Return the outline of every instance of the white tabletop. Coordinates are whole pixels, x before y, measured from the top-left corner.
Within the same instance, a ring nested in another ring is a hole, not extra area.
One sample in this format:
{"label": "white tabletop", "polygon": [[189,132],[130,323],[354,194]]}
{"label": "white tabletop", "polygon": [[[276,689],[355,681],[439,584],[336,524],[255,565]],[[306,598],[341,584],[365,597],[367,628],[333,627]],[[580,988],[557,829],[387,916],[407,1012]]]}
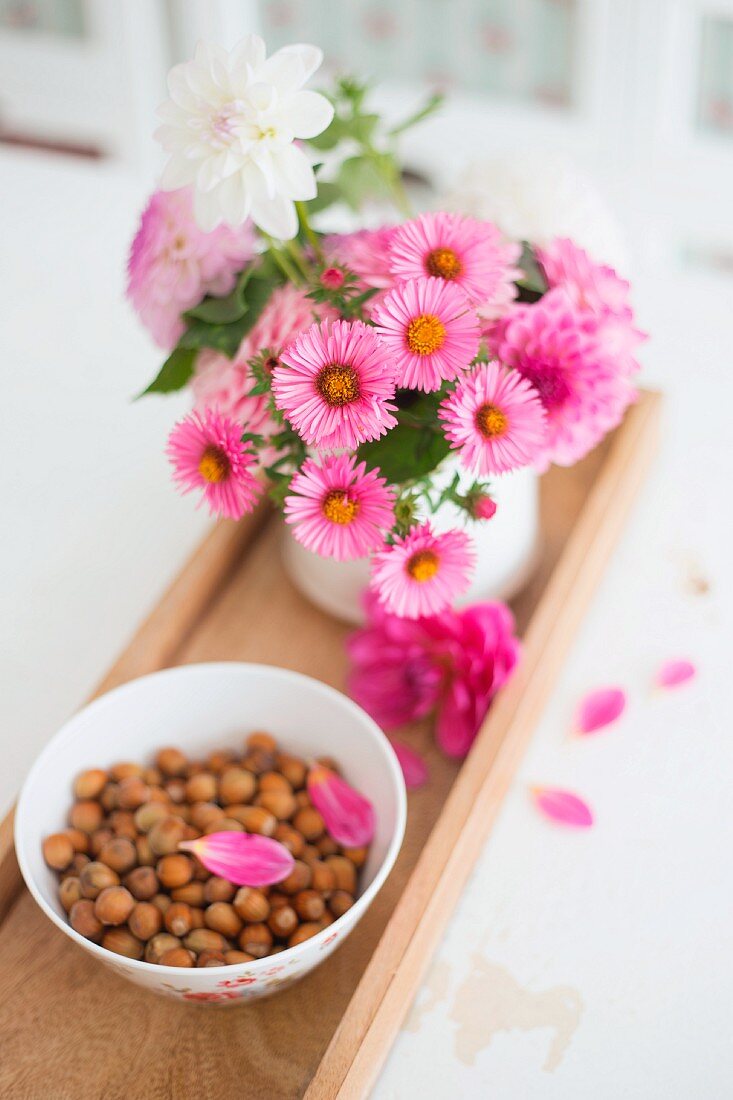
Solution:
{"label": "white tabletop", "polygon": [[[635,272],[640,323],[654,335],[644,353],[645,379],[667,391],[663,449],[584,624],[503,811],[375,1090],[379,1100],[417,1096],[561,1100],[682,1100],[733,1095],[727,1019],[733,982],[733,888],[728,867],[733,831],[729,792],[733,775],[733,742],[727,711],[733,700],[728,660],[732,620],[730,520],[733,316],[730,279],[663,266]],[[140,181],[101,166],[6,152],[0,153],[3,328],[3,537],[0,541],[0,667],[2,700],[0,810],[7,806],[39,748],[88,692],[199,538],[208,520],[171,490],[162,450],[165,435],[186,399],[128,400],[147,383],[160,359],[122,300],[124,255],[146,189]],[[629,710],[618,726],[583,740],[567,736],[573,708],[588,688],[617,683],[629,690]],[[536,814],[527,796],[531,784],[553,784],[577,790],[594,806],[598,823],[583,833],[555,827]],[[649,688],[657,664],[671,656],[687,656],[699,664],[699,678],[677,692],[654,697]]]}

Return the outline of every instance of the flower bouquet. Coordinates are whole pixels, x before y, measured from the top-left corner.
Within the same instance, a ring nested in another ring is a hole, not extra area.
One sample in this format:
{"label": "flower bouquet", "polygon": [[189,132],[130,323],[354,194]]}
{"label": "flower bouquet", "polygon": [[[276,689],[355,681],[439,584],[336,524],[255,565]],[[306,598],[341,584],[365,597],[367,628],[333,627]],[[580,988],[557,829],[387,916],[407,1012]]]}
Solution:
{"label": "flower bouquet", "polygon": [[[129,259],[129,297],[168,358],[145,393],[164,393],[190,387],[194,408],[171,432],[167,450],[179,488],[199,493],[214,514],[237,519],[253,509],[264,492],[280,507],[298,545],[335,562],[369,559],[370,626],[391,635],[389,653],[431,651],[430,668],[411,682],[414,705],[394,716],[386,698],[370,702],[386,725],[446,702],[450,693],[441,670],[472,651],[478,662],[487,636],[505,639],[512,632],[500,615],[487,626],[478,614],[457,629],[449,608],[468,588],[476,557],[472,532],[491,522],[496,509],[490,480],[514,471],[577,462],[616,425],[635,396],[636,348],[642,337],[634,325],[626,282],[565,238],[541,247],[506,239],[496,224],[442,210],[409,217],[396,156],[396,138],[439,106],[437,98],[390,131],[365,105],[366,88],[342,79],[328,95],[303,87],[322,62],[319,49],[298,44],[267,57],[263,41],[252,35],[230,52],[201,44],[193,60],[172,69],[157,136],[168,156],[161,182],[144,212]],[[356,211],[369,198],[391,199],[400,216],[377,228],[323,234],[316,227],[325,207],[340,203]],[[442,614],[453,624],[441,629],[440,658],[425,639]],[[366,665],[374,659],[377,634],[357,648]],[[494,666],[510,669],[515,655],[511,646]],[[479,692],[483,706],[493,690],[493,671]],[[455,520],[450,527],[435,520],[446,504]],[[417,623],[391,631],[390,617]],[[447,748],[465,752],[467,736]]]}

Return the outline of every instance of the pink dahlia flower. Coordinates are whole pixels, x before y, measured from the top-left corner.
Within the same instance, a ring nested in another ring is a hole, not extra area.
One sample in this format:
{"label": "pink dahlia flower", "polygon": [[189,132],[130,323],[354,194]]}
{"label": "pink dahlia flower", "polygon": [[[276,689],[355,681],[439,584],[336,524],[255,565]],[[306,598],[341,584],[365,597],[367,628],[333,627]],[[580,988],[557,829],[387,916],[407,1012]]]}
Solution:
{"label": "pink dahlia flower", "polygon": [[516,295],[514,280],[521,274],[515,265],[522,251],[517,243],[505,241],[497,227],[489,222],[480,221],[454,213],[423,213],[417,218],[402,225],[395,232],[389,247],[390,270],[397,281],[430,276],[449,281],[462,288],[471,302],[481,308],[482,316],[503,311]]}
{"label": "pink dahlia flower", "polygon": [[192,384],[196,410],[200,412],[208,408],[214,409],[240,422],[247,430],[258,434],[267,435],[276,429],[269,412],[267,394],[251,394],[254,381],[249,361],[265,350],[273,356],[272,368],[281,352],[293,339],[312,324],[315,316],[323,317],[332,315],[332,311],[326,307],[317,305],[300,289],[289,283],[275,289],[256,323],[242,341],[233,360],[213,349],[203,349],[198,356]]}
{"label": "pink dahlia flower", "polygon": [[280,356],[280,365],[273,370],[273,391],[277,405],[305,442],[324,450],[356,447],[362,442],[379,438],[398,423],[392,414],[396,408],[391,402],[395,392],[394,370],[387,353],[372,328],[361,322],[336,321],[331,324],[313,325],[293,342]]}
{"label": "pink dahlia flower", "polygon": [[237,520],[252,510],[262,489],[254,474],[255,460],[251,452],[241,442],[242,429],[239,424],[215,411],[208,410],[202,414],[194,412],[177,423],[169,436],[167,453],[174,470],[174,479],[184,493],[197,489],[202,491],[202,500],[206,501],[211,513]]}
{"label": "pink dahlia flower", "polygon": [[372,565],[371,586],[387,609],[395,614],[409,618],[415,618],[436,613],[447,607],[468,588],[475,563],[475,552],[470,538],[464,531],[456,529],[441,533],[434,533],[428,521],[412,528],[405,536],[396,538],[393,543],[375,554]]}
{"label": "pink dahlia flower", "polygon": [[571,465],[586,455],[621,419],[628,405],[635,400],[636,393],[606,336],[604,320],[578,308],[563,289],[557,288],[546,293],[536,304],[516,306],[497,324],[489,339],[490,350],[503,363],[515,369],[536,388],[547,415],[545,445],[537,463],[542,468],[554,462],[560,465]]}
{"label": "pink dahlia flower", "polygon": [[430,392],[439,389],[443,381],[455,379],[465,371],[479,350],[479,329],[476,314],[464,292],[457,286],[442,279],[425,277],[403,283],[394,288],[375,308],[372,315],[381,341],[396,364],[398,385]]}
{"label": "pink dahlia flower", "polygon": [[508,607],[499,603],[483,603],[461,610],[415,619],[405,619],[386,611],[373,594],[367,597],[367,626],[349,638],[346,646],[353,666],[348,685],[353,698],[386,730],[392,730],[436,711],[436,736],[443,750],[453,756],[463,756],[469,750],[494,695],[507,682],[519,659],[520,644],[514,633],[514,621]]}
{"label": "pink dahlia flower", "polygon": [[203,232],[195,221],[190,187],[177,190],[154,192],[142,214],[140,225],[132,243],[128,260],[128,296],[143,322],[159,345],[168,350],[175,346],[185,327],[180,315],[200,302],[205,295],[225,296],[233,290],[238,273],[253,256],[254,233],[249,222],[235,229],[222,225],[210,232]]}
{"label": "pink dahlia flower", "polygon": [[354,455],[341,454],[324,457],[320,464],[309,457],[290,482],[290,494],[284,500],[285,521],[292,525],[294,538],[308,549],[320,555],[342,561],[364,557],[384,543],[384,533],[394,525],[394,491],[375,470],[367,471],[365,462],[357,463]]}
{"label": "pink dahlia flower", "polygon": [[444,424],[445,434],[453,446],[459,450],[461,461],[466,468],[482,475],[498,474],[529,465],[535,461],[543,448],[546,414],[535,389],[519,374],[493,362],[480,366],[460,380],[455,390],[440,406],[439,415]]}
{"label": "pink dahlia flower", "polygon": [[622,369],[630,375],[641,368],[635,357],[636,347],[647,338],[634,324],[634,315],[629,300],[630,284],[619,276],[612,267],[595,263],[585,251],[566,238],[555,238],[544,248],[537,248],[537,255],[550,287],[562,287],[577,307],[603,319],[608,346],[613,348]]}
{"label": "pink dahlia flower", "polygon": [[354,273],[365,287],[383,290],[392,286],[394,282],[389,265],[389,247],[396,230],[395,226],[383,226],[373,230],[366,229],[347,234],[336,234],[326,237],[323,242],[324,251],[329,260],[344,266]]}

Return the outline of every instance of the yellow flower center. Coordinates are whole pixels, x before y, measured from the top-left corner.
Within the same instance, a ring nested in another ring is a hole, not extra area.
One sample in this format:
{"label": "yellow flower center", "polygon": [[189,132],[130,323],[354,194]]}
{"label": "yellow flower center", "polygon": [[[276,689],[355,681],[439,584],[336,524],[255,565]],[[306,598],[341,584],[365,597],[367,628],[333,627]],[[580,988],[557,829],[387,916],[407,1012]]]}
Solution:
{"label": "yellow flower center", "polygon": [[359,502],[349,498],[348,493],[342,490],[331,490],[323,500],[322,510],[327,519],[333,523],[340,525],[347,525],[355,519],[359,509]]}
{"label": "yellow flower center", "polygon": [[333,407],[341,407],[358,399],[360,395],[359,379],[357,373],[350,365],[333,364],[323,368],[317,377],[316,383],[318,391],[327,403]]}
{"label": "yellow flower center", "polygon": [[429,275],[447,280],[454,280],[463,272],[463,266],[459,258],[451,248],[440,247],[431,251],[425,258],[425,267]]}
{"label": "yellow flower center", "polygon": [[432,314],[422,314],[412,319],[408,325],[406,339],[408,348],[414,353],[421,355],[428,355],[432,354],[441,348],[445,341],[446,335],[445,327],[438,317]]}
{"label": "yellow flower center", "polygon": [[507,417],[503,411],[494,405],[487,404],[478,409],[476,416],[476,425],[483,436],[488,439],[499,437],[507,431],[509,422]]}
{"label": "yellow flower center", "polygon": [[422,583],[432,578],[438,571],[440,559],[433,551],[427,550],[417,552],[411,556],[407,563],[406,568],[411,577],[417,582]]}
{"label": "yellow flower center", "polygon": [[211,483],[219,483],[225,480],[230,472],[230,463],[225,451],[214,445],[209,445],[204,451],[200,460],[198,469],[204,479]]}

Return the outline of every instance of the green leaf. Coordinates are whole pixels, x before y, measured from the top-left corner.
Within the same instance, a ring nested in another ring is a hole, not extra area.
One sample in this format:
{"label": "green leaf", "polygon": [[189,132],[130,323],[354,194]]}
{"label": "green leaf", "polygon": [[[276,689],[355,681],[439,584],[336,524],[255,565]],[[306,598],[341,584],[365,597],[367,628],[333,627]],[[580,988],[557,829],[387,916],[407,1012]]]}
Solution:
{"label": "green leaf", "polygon": [[537,260],[533,247],[525,240],[522,244],[522,251],[518,265],[524,276],[517,280],[517,285],[524,290],[541,297],[548,289],[548,284]]}
{"label": "green leaf", "polygon": [[308,139],[308,143],[314,148],[318,150],[329,150],[335,147],[342,139],[344,135],[344,122],[337,114],[333,118],[327,129],[314,137]]}
{"label": "green leaf", "polygon": [[211,324],[199,319],[190,319],[188,328],[181,338],[179,346],[185,348],[194,348],[211,347],[231,357],[236,353],[243,338],[251,330],[261,314],[275,287],[283,281],[282,276],[265,263],[261,267],[256,269],[249,278],[246,285],[245,296],[246,305],[245,312],[236,320],[229,323]]}
{"label": "green leaf", "polygon": [[185,348],[178,345],[164,363],[155,379],[139,396],[151,393],[168,393],[177,391],[183,388],[192,376],[197,352],[194,348]]}
{"label": "green leaf", "polygon": [[239,320],[247,310],[248,306],[245,296],[245,289],[255,269],[251,264],[241,272],[234,288],[228,296],[219,298],[210,296],[205,297],[201,303],[187,311],[184,315],[187,319],[200,320],[209,324],[227,324]]}
{"label": "green leaf", "polygon": [[450,450],[450,444],[443,434],[427,428],[415,428],[405,424],[399,424],[383,437],[373,442],[362,444],[357,451],[359,459],[366,462],[368,468],[379,468],[382,474],[390,483],[399,483],[415,479],[433,471]]}
{"label": "green leaf", "polygon": [[411,128],[437,111],[444,101],[444,94],[436,92],[430,95],[424,104],[416,111],[394,127],[389,132],[390,136],[396,136]]}
{"label": "green leaf", "polygon": [[393,169],[393,159],[387,154],[378,154],[377,156],[367,157],[357,156],[345,159],[341,164],[336,181],[344,199],[353,210],[358,210],[366,199],[383,195],[388,192],[388,180]]}
{"label": "green leaf", "polygon": [[334,183],[325,181],[318,181],[318,191],[316,197],[308,202],[308,212],[314,214],[319,212],[325,209],[341,199],[342,195],[340,188]]}

